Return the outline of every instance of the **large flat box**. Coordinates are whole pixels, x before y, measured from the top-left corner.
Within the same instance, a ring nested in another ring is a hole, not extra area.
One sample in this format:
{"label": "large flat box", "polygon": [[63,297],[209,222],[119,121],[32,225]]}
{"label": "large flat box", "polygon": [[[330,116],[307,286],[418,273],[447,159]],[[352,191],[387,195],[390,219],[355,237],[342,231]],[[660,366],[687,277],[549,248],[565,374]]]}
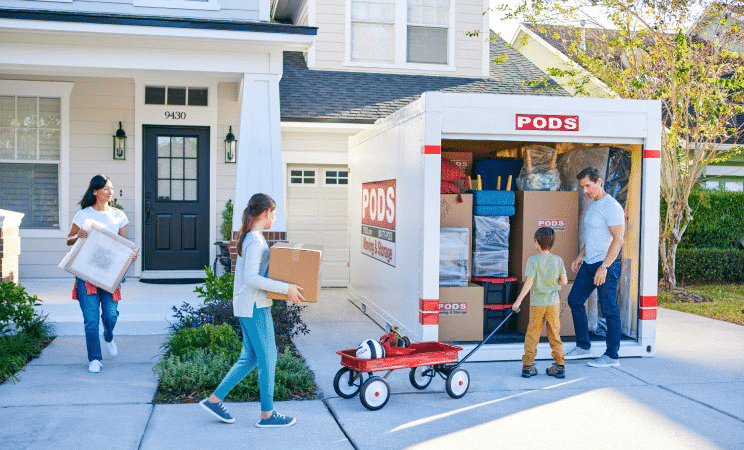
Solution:
{"label": "large flat box", "polygon": [[[276,243],[271,247],[268,274],[269,278],[297,285],[303,288],[302,294],[307,302],[313,303],[317,302],[321,286],[321,275],[323,246],[292,243]],[[271,299],[288,300],[286,295],[267,291],[267,297]]]}
{"label": "large flat box", "polygon": [[439,292],[439,341],[445,342],[454,341],[479,341],[483,340],[484,292],[483,287],[472,283],[465,287],[440,287]]}
{"label": "large flat box", "polygon": [[472,270],[472,245],[473,209],[473,198],[472,194],[460,194],[463,202],[458,202],[458,194],[440,194],[440,228],[467,228],[469,232],[468,265]]}
{"label": "large flat box", "polygon": [[[560,298],[560,335],[568,337],[575,335],[571,310],[567,302],[567,298],[574,283],[570,283],[561,287],[559,294]],[[530,295],[528,294],[520,305],[520,311],[517,320],[517,331],[523,334],[526,333],[529,320],[530,302]],[[547,327],[543,326],[541,337],[547,337]],[[519,283],[519,288],[518,292],[521,290],[524,283]]]}
{"label": "large flat box", "polygon": [[554,229],[556,234],[555,243],[550,252],[563,258],[569,280],[575,279],[575,275],[570,268],[570,264],[578,256],[578,191],[517,191],[515,195],[516,205],[516,214],[511,218],[509,276],[515,276],[523,282],[526,262],[529,257],[538,253],[534,244],[534,233],[539,227],[548,226]]}

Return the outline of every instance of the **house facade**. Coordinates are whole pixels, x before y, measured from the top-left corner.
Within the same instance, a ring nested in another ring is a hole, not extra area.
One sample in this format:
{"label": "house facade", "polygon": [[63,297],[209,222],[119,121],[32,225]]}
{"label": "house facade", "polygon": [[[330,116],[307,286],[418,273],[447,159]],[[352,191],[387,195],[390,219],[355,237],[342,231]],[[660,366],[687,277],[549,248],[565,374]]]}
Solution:
{"label": "house facade", "polygon": [[[117,200],[129,217],[128,237],[143,250],[130,275],[149,278],[202,276],[204,267],[214,260],[222,211],[229,198],[236,204],[232,230],[237,230],[243,208],[253,192],[265,191],[277,200],[279,212],[273,238],[325,245],[323,286],[346,286],[348,279],[348,138],[420,97],[426,91],[540,94],[539,89],[522,84],[542,75],[539,69],[499,39],[490,42],[467,32],[488,29],[487,1],[480,0],[362,0],[124,0],[111,2],[11,0],[0,7],[0,116],[0,182],[4,194],[0,208],[24,212],[20,277],[69,277],[56,266],[68,250],[63,241],[91,176],[103,172],[113,179]],[[123,157],[114,155],[113,141],[120,124],[127,138]],[[237,140],[237,163],[226,153],[225,139],[231,130]],[[508,63],[492,64],[493,55],[511,53]],[[568,95],[561,88],[541,95]]]}
{"label": "house facade", "polygon": [[[56,266],[67,251],[64,238],[92,175],[106,173],[114,183],[116,200],[129,217],[128,238],[142,248],[141,256],[132,270],[133,276],[203,276],[203,267],[212,263],[222,207],[228,199],[234,198],[236,165],[225,160],[224,141],[231,127],[238,140],[238,152],[258,163],[259,171],[281,179],[281,168],[270,165],[281,157],[278,83],[281,76],[284,50],[306,51],[312,44],[316,29],[269,22],[269,0],[172,1],[168,0],[127,0],[103,3],[78,0],[58,1],[4,1],[0,13],[0,188],[3,192],[0,208],[25,213],[21,228],[20,278],[70,276]],[[124,152],[114,152],[113,136],[121,129],[126,136]],[[267,188],[281,193],[281,182]]]}

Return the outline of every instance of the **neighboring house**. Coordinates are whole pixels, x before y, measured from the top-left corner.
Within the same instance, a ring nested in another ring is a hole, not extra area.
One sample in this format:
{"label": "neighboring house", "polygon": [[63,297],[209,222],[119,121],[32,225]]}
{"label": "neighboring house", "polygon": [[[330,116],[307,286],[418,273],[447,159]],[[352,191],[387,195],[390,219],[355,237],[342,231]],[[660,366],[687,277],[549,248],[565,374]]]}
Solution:
{"label": "neighboring house", "polygon": [[551,69],[559,69],[563,71],[573,71],[578,74],[571,76],[551,77],[554,81],[565,89],[572,95],[577,95],[577,89],[570,82],[577,83],[587,79],[583,87],[591,97],[608,98],[617,97],[607,85],[589,73],[563,53],[563,46],[553,33],[559,32],[552,29],[545,29],[538,26],[529,26],[521,23],[511,37],[507,36],[507,40],[513,47],[544,72],[548,73]]}
{"label": "neighboring house", "polygon": [[[348,277],[347,138],[432,90],[483,93],[528,94],[540,91],[521,82],[542,76],[539,69],[499,40],[489,45],[484,38],[467,37],[464,32],[488,28],[483,0],[424,0],[410,7],[405,0],[356,1],[270,0],[123,0],[107,3],[73,0],[66,2],[17,0],[3,3],[0,14],[0,116],[9,116],[0,125],[0,185],[3,193],[0,208],[27,212],[22,229],[21,277],[68,277],[56,265],[67,250],[63,238],[91,175],[102,172],[113,178],[118,200],[129,216],[128,237],[143,248],[132,275],[147,277],[196,276],[214,257],[221,212],[227,199],[235,200],[234,222],[238,222],[249,195],[261,189],[277,199],[280,212],[272,238],[325,244],[323,285],[345,287]],[[125,160],[112,159],[112,141],[120,120],[127,136]],[[230,127],[238,140],[237,165],[226,162],[224,141]],[[511,54],[505,64],[491,64],[492,55]],[[543,91],[542,95],[568,95],[561,89]]]}
{"label": "neighboring house", "polygon": [[[561,27],[521,24],[509,39],[509,43],[523,55],[546,73],[553,68],[564,70],[573,70],[579,72],[572,79],[580,80],[586,77],[588,82],[583,86],[591,97],[616,97],[612,90],[601,81],[589,73],[565,54],[565,44],[562,40]],[[740,155],[724,161],[711,163],[705,170],[701,181],[705,187],[712,189],[720,189],[732,191],[744,191],[744,136],[737,141],[731,139],[722,145],[723,150],[733,150],[740,146]],[[572,77],[551,77],[554,81],[573,95],[577,95],[576,90],[569,82]],[[701,23],[702,31],[698,35],[709,38],[717,36],[714,25]],[[740,114],[737,118],[737,126],[744,126],[744,114]],[[571,35],[576,35],[574,28]]]}

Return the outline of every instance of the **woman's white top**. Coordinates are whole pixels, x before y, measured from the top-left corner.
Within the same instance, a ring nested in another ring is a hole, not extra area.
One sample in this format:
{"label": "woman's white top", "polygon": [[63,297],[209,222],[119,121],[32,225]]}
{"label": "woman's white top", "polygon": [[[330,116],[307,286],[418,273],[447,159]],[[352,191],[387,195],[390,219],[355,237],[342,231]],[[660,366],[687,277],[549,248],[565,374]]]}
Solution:
{"label": "woman's white top", "polygon": [[254,307],[259,308],[272,306],[272,301],[265,296],[267,291],[286,294],[290,284],[267,278],[270,250],[261,232],[257,231],[252,231],[245,236],[242,248],[242,255],[237,257],[234,280],[233,301],[234,316],[251,318]]}
{"label": "woman's white top", "polygon": [[73,218],[73,223],[83,230],[86,220],[90,220],[95,222],[108,231],[115,234],[119,234],[119,230],[129,223],[128,219],[125,213],[117,208],[111,207],[104,211],[95,210],[91,205],[77,212]]}

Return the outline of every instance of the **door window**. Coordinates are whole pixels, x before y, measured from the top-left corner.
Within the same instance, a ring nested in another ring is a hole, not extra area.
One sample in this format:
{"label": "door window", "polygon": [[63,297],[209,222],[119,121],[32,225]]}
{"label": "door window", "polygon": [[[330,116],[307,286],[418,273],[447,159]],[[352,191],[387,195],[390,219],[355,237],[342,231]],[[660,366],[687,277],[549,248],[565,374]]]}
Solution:
{"label": "door window", "polygon": [[157,200],[186,201],[198,201],[198,182],[197,178],[198,168],[198,138],[185,136],[157,136]]}

